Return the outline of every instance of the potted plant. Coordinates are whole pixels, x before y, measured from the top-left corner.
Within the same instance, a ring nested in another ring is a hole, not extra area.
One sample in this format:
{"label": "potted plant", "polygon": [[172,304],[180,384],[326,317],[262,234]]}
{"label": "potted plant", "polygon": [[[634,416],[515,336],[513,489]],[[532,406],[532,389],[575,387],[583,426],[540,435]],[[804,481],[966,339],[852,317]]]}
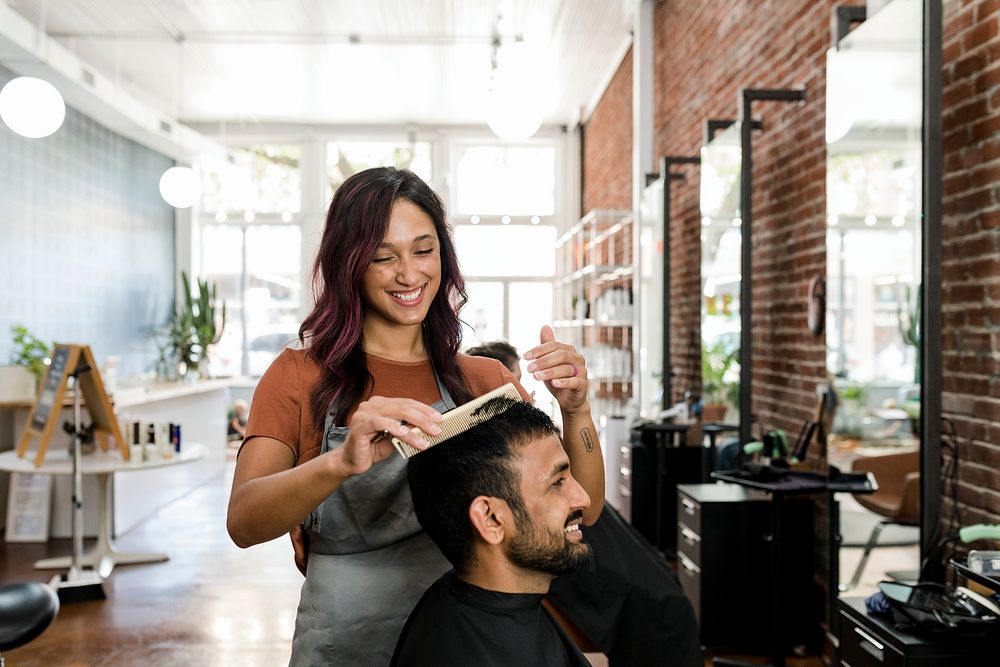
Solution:
{"label": "potted plant", "polygon": [[11,329],[13,347],[9,366],[0,366],[0,400],[11,401],[28,401],[33,400],[48,365],[51,346],[35,336],[25,326],[13,325]]}
{"label": "potted plant", "polygon": [[703,343],[702,352],[702,418],[705,423],[723,421],[729,405],[737,405],[739,401],[739,383],[733,380],[733,375],[738,367],[738,350],[728,350],[722,339],[711,343]]}
{"label": "potted plant", "polygon": [[187,274],[182,271],[183,299],[176,307],[173,321],[167,326],[173,354],[178,359],[180,374],[185,377],[194,377],[192,371],[196,368],[202,377],[207,377],[208,346],[220,340],[226,321],[226,303],[221,301],[221,308],[217,309],[217,290],[214,284],[210,286],[207,280],[197,279],[197,295],[193,294]]}

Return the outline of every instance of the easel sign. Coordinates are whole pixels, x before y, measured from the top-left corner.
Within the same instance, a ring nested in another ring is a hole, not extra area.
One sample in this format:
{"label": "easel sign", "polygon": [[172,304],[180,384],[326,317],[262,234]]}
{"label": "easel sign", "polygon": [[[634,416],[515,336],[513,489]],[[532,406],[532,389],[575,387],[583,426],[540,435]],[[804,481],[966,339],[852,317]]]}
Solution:
{"label": "easel sign", "polygon": [[80,374],[76,391],[80,391],[95,428],[95,439],[103,451],[108,449],[107,437],[112,436],[117,444],[123,460],[129,460],[129,450],[122,435],[91,350],[88,345],[66,344],[56,344],[41,389],[28,418],[27,426],[19,442],[17,451],[18,457],[24,457],[33,437],[38,439],[38,449],[34,462],[37,468],[41,466],[63,405],[69,376],[81,366],[88,366],[89,370]]}

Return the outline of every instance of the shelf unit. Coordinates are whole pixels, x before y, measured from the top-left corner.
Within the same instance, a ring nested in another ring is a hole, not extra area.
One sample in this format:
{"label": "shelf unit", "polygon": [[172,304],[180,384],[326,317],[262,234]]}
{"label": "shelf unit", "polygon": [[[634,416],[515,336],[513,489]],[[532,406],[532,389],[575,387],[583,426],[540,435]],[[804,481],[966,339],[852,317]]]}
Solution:
{"label": "shelf unit", "polygon": [[556,241],[557,277],[554,283],[554,326],[559,338],[575,345],[587,359],[596,418],[603,414],[619,413],[633,393],[633,328],[634,324],[633,289],[633,220],[631,211],[596,209],[589,212]]}

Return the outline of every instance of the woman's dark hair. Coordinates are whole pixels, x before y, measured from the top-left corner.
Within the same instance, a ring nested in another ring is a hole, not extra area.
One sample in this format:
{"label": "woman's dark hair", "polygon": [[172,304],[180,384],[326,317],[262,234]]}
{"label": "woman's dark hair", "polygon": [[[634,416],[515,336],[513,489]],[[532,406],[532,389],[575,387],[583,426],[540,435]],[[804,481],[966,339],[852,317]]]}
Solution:
{"label": "woman's dark hair", "polygon": [[504,341],[492,341],[468,349],[465,353],[471,356],[485,357],[495,359],[501,362],[506,367],[513,372],[519,363],[520,359],[516,348]]}
{"label": "woman's dark hair", "polygon": [[362,341],[364,303],[361,294],[362,280],[387,232],[392,208],[397,200],[404,199],[419,207],[433,222],[439,241],[441,264],[441,284],[423,323],[425,344],[435,371],[456,402],[460,404],[471,399],[471,393],[456,361],[461,335],[458,311],[468,299],[447,222],[443,202],[427,184],[410,171],[380,166],[357,173],[343,182],[332,199],[313,270],[314,308],[301,325],[299,335],[302,341],[309,340],[308,353],[321,368],[321,377],[311,391],[310,402],[316,427],[322,429],[327,410],[336,405],[335,422],[343,426],[350,410],[365,397],[372,381],[365,358]]}

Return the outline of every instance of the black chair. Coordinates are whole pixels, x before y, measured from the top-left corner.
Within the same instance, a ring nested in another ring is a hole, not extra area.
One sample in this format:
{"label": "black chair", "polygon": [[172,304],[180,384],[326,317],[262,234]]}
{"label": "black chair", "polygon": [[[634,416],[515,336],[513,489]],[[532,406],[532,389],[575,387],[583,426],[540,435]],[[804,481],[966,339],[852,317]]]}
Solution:
{"label": "black chair", "polygon": [[0,586],[0,667],[4,665],[2,653],[28,643],[40,635],[49,625],[58,613],[59,603],[57,594],[47,584],[36,582],[27,582]]}

